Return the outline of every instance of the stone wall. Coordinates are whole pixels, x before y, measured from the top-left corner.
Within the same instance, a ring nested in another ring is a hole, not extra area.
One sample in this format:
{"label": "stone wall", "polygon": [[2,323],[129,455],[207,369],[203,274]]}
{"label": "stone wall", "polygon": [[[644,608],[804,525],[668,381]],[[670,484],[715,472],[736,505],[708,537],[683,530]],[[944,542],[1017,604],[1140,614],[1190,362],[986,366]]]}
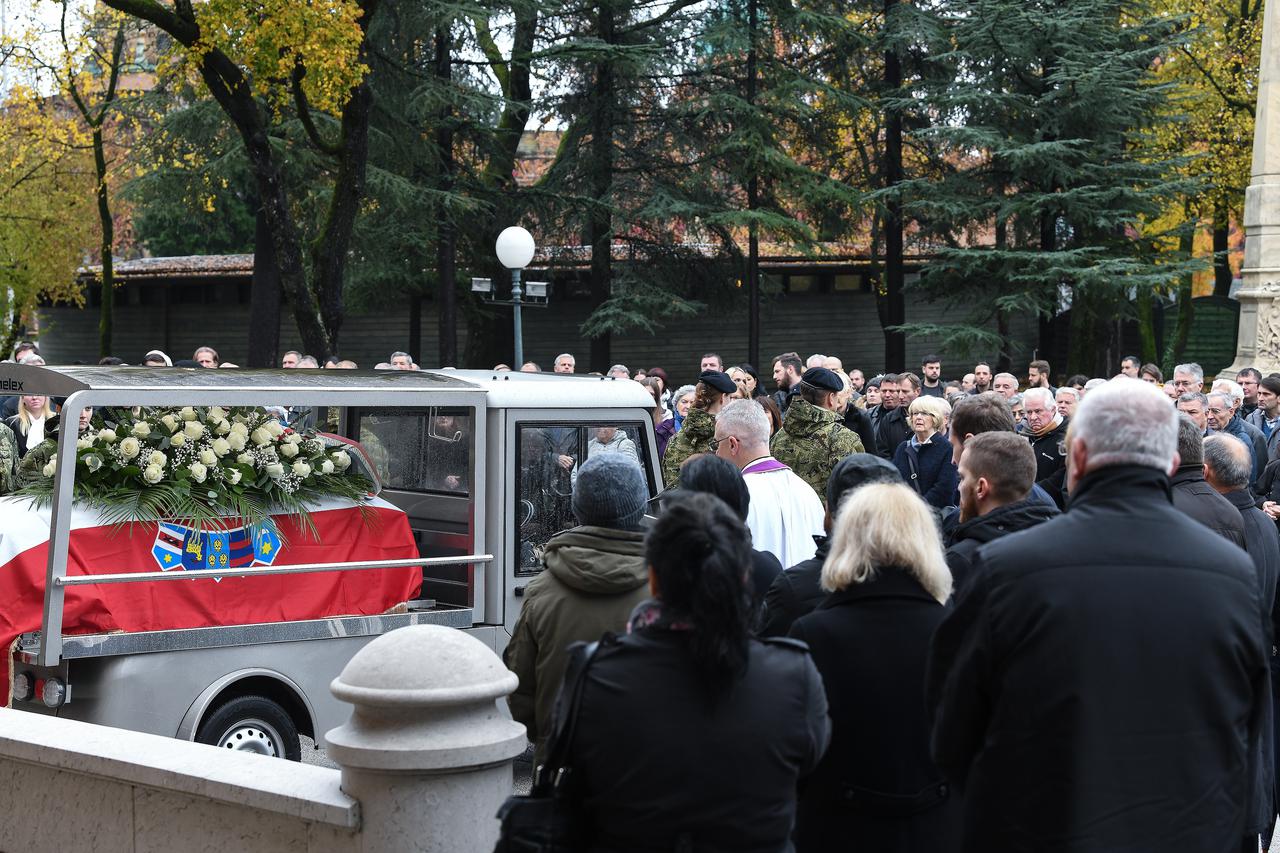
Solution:
{"label": "stone wall", "polygon": [[5,813],[4,850],[49,851],[93,850],[97,853],[166,853],[176,849],[189,853],[287,853],[358,853],[359,803],[341,792],[339,771],[181,741],[0,708],[0,797],[0,813]]}

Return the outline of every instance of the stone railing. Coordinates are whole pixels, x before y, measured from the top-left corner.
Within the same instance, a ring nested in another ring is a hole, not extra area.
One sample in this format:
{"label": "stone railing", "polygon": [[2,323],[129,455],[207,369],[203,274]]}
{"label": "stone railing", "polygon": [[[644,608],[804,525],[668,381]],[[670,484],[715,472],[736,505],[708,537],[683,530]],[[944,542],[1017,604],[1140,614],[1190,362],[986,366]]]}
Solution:
{"label": "stone railing", "polygon": [[402,851],[490,853],[497,838],[496,810],[512,789],[512,760],[525,749],[525,729],[504,714],[497,704],[516,687],[516,679],[483,643],[455,629],[425,625],[407,627],[381,636],[357,653],[331,687],[336,696],[355,705],[350,722],[327,734],[328,752],[342,770],[306,765],[188,742],[0,708],[0,801],[6,816],[0,849],[34,851],[94,850],[98,853],[191,850],[351,853]]}

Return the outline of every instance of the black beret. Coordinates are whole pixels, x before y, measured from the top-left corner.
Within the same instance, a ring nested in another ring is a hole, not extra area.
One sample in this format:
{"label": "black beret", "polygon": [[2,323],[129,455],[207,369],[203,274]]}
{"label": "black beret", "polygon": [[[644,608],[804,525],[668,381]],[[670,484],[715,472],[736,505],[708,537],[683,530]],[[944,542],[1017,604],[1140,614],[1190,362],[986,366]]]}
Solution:
{"label": "black beret", "polygon": [[894,464],[876,455],[864,452],[849,455],[837,462],[830,475],[827,486],[827,504],[833,515],[846,495],[862,486],[877,483],[903,483],[902,475]]}
{"label": "black beret", "polygon": [[802,375],[801,380],[806,384],[822,390],[839,393],[844,389],[843,383],[838,375],[833,371],[823,367],[814,367],[806,370]]}
{"label": "black beret", "polygon": [[723,393],[730,394],[737,391],[737,385],[725,372],[708,370],[701,373],[699,377],[699,382],[707,384],[712,388]]}

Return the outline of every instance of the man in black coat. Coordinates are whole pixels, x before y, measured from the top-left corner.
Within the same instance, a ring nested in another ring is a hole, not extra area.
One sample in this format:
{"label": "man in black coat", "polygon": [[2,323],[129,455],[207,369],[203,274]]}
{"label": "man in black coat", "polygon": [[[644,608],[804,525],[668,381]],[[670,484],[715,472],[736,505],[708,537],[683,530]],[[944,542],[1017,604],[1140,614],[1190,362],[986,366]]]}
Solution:
{"label": "man in black coat", "polygon": [[947,542],[946,560],[952,574],[954,589],[958,595],[967,583],[974,555],[980,545],[1012,533],[1027,529],[1059,515],[1057,508],[1030,497],[1036,471],[1035,455],[1026,439],[1012,432],[989,432],[969,437],[964,443],[959,462],[959,523],[951,532]]}
{"label": "man in black coat", "polygon": [[[891,459],[898,446],[913,435],[906,418],[908,404],[902,403],[903,391],[901,377],[895,374],[888,374],[883,377],[880,387],[882,414],[876,425],[876,442],[874,450],[881,457]],[[866,448],[870,453],[874,448]]]}
{"label": "man in black coat", "polygon": [[1168,478],[1177,461],[1177,419],[1167,400],[1147,383],[1122,377],[1090,392],[1076,413],[1069,453],[1070,505],[1065,515],[979,548],[968,587],[934,636],[926,693],[933,718],[932,752],[939,768],[962,789],[965,803],[964,852],[1099,851],[1209,853],[1257,849],[1256,776],[1261,734],[1269,701],[1266,611],[1249,555],[1181,515],[1170,503]]}
{"label": "man in black coat", "polygon": [[1045,388],[1032,388],[1023,393],[1027,430],[1026,436],[1035,455],[1036,467],[1036,484],[1049,494],[1060,508],[1066,504],[1063,487],[1065,475],[1065,443],[1070,419],[1058,412],[1053,396]]}
{"label": "man in black coat", "polygon": [[1246,548],[1243,520],[1232,504],[1205,481],[1203,467],[1204,458],[1202,430],[1195,420],[1184,413],[1179,413],[1178,450],[1181,463],[1170,479],[1173,503],[1176,508],[1241,548]]}
{"label": "man in black coat", "polygon": [[[1280,533],[1269,516],[1255,506],[1253,497],[1248,488],[1252,460],[1245,445],[1231,435],[1218,435],[1204,438],[1204,474],[1206,482],[1231,503],[1240,512],[1244,525],[1245,548],[1254,563],[1263,599],[1271,614],[1269,644],[1274,644],[1279,616],[1276,605],[1277,584],[1280,579]],[[1272,697],[1272,725],[1264,733],[1262,780],[1260,791],[1266,795],[1263,802],[1264,814],[1271,814],[1263,833],[1268,838],[1274,821],[1276,748],[1280,743],[1280,734],[1275,731],[1276,720],[1274,710],[1278,682],[1276,656],[1270,656]]]}
{"label": "man in black coat", "polygon": [[[822,537],[815,556],[788,568],[776,576],[765,594],[762,624],[759,634],[763,637],[777,637],[786,636],[795,620],[813,611],[828,594],[820,588],[821,571],[830,549],[830,537]],[[881,482],[902,483],[901,474],[893,464],[869,453],[857,453],[840,460],[833,469],[827,484],[827,510],[825,526],[829,534],[833,524],[833,512],[846,496],[862,486]]]}

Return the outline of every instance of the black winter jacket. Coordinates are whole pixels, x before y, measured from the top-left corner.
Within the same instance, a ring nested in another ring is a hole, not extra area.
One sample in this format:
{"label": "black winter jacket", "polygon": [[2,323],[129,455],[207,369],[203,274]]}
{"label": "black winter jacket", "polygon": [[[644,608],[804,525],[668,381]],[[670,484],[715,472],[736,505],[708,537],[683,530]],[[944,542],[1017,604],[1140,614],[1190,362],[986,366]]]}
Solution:
{"label": "black winter jacket", "polygon": [[1241,548],[1245,548],[1244,526],[1239,512],[1206,482],[1203,475],[1203,466],[1199,464],[1181,465],[1170,480],[1173,504],[1178,509]]}
{"label": "black winter jacket", "polygon": [[878,853],[944,853],[959,849],[960,801],[931,758],[923,688],[930,638],[946,611],[906,570],[881,567],[872,579],[832,594],[813,612],[795,621],[790,635],[807,643],[825,685],[832,724],[832,744],[816,770],[802,785],[796,828],[796,853],[843,853],[863,850]]}
{"label": "black winter jacket", "polygon": [[766,637],[786,636],[797,619],[813,611],[827,595],[820,587],[821,569],[831,549],[831,539],[827,537],[815,538],[819,543],[815,556],[786,569],[774,578],[764,597],[764,612],[760,635]]}
{"label": "black winter jacket", "polygon": [[875,428],[870,415],[864,410],[850,403],[846,409],[843,419],[844,426],[857,433],[866,452],[874,452],[877,446],[875,436]]}
{"label": "black winter jacket", "polygon": [[[1245,547],[1255,566],[1263,602],[1270,615],[1268,623],[1268,646],[1272,675],[1272,692],[1274,697],[1275,690],[1274,673],[1276,663],[1274,651],[1278,613],[1276,600],[1277,584],[1280,579],[1280,534],[1271,518],[1253,505],[1251,494],[1245,490],[1237,490],[1223,495],[1241,514],[1244,525]],[[1269,711],[1270,722],[1264,729],[1261,750],[1262,762],[1259,775],[1259,806],[1267,830],[1274,822],[1275,756],[1274,706]]]}
{"label": "black winter jacket", "polygon": [[952,574],[955,594],[959,594],[968,581],[975,553],[981,545],[1007,535],[1027,529],[1060,515],[1058,509],[1030,496],[1021,500],[998,508],[986,514],[969,520],[958,525],[947,540],[946,560]]}
{"label": "black winter jacket", "polygon": [[928,706],[934,714],[932,755],[949,779],[964,785],[964,852],[1131,853],[1219,853],[1241,849],[1253,816],[1259,741],[1268,703],[1266,618],[1255,570],[1249,556],[1183,515],[1171,505],[1167,477],[1155,469],[1117,465],[1090,473],[1077,485],[1066,513],[1029,531],[1004,537],[978,549],[970,583],[935,634],[928,676]]}
{"label": "black winter jacket", "polygon": [[726,695],[712,698],[689,658],[688,632],[643,627],[602,646],[587,671],[577,723],[567,760],[591,831],[585,853],[643,853],[686,850],[704,853],[790,853],[798,780],[812,771],[830,742],[830,723],[821,679],[803,644],[788,640],[750,641],[748,670]]}
{"label": "black winter jacket", "polygon": [[894,454],[901,443],[912,436],[912,431],[906,419],[907,406],[901,406],[885,412],[876,426],[876,451],[879,456],[892,461]]}

